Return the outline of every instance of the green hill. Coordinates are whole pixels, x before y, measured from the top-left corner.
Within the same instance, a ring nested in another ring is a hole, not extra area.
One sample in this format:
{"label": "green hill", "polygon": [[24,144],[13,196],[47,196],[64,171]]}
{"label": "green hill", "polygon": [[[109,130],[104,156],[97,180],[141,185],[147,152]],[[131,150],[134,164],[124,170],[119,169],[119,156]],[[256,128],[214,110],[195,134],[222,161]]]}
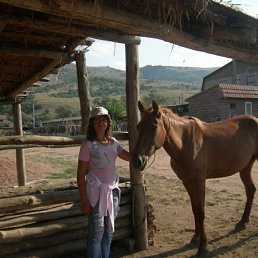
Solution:
{"label": "green hill", "polygon": [[203,77],[216,70],[218,68],[203,68],[187,67],[183,67],[161,66],[152,66],[148,65],[140,69],[140,78],[143,79],[150,79],[155,80],[170,81],[188,83],[190,83],[194,85],[201,85]]}
{"label": "green hill", "polygon": [[[182,67],[162,66],[153,66],[149,65],[144,67],[140,68],[140,79],[143,80],[168,81],[190,83],[194,85],[201,85],[203,77],[216,70],[218,67],[208,68]],[[110,79],[125,79],[126,75],[125,71],[120,70],[106,66],[102,67],[88,67],[89,78],[100,77]],[[75,64],[71,64],[62,68],[59,73],[59,80],[66,81],[71,81],[77,80],[76,75],[76,68]]]}

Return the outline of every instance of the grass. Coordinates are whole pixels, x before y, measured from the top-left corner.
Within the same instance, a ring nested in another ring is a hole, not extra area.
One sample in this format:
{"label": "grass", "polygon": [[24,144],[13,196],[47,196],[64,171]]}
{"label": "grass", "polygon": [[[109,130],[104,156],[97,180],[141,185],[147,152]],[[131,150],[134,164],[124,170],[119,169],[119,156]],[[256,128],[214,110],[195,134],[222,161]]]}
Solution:
{"label": "grass", "polygon": [[76,166],[72,166],[67,168],[63,171],[65,172],[59,173],[61,172],[57,173],[53,173],[46,178],[53,179],[62,179],[75,178],[76,176],[77,167]]}

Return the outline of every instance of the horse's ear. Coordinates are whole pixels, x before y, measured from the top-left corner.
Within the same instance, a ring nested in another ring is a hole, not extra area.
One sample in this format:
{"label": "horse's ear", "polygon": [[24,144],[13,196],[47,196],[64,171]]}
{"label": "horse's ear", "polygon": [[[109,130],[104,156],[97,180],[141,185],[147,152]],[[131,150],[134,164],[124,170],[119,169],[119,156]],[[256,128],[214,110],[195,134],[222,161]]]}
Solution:
{"label": "horse's ear", "polygon": [[143,113],[145,110],[145,108],[139,99],[138,104],[138,108],[141,113]]}
{"label": "horse's ear", "polygon": [[159,106],[155,100],[152,100],[152,104],[153,112],[156,114],[158,114],[159,110]]}

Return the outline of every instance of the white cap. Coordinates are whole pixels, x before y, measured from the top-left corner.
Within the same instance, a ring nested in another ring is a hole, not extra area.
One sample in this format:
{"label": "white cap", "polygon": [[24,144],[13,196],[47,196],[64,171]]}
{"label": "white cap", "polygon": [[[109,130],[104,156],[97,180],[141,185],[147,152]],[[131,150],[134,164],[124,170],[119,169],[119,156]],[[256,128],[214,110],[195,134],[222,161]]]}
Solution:
{"label": "white cap", "polygon": [[89,114],[89,118],[95,117],[97,116],[106,115],[110,117],[108,113],[108,110],[103,107],[96,107],[92,109]]}

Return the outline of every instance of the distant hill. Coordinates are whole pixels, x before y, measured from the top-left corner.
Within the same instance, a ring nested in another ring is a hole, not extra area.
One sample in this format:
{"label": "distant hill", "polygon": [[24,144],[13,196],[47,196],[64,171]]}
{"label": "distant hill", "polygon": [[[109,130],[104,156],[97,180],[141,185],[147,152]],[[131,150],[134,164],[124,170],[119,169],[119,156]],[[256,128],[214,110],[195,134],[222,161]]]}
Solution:
{"label": "distant hill", "polygon": [[187,67],[183,67],[161,66],[151,66],[149,65],[142,68],[140,68],[140,78],[145,79],[159,80],[168,81],[191,83],[195,85],[201,85],[203,77],[204,77],[219,68],[212,67],[214,68],[203,68]]}
{"label": "distant hill", "polygon": [[[210,68],[181,67],[163,66],[153,66],[149,65],[144,67],[140,68],[140,79],[145,80],[169,81],[178,82],[189,83],[195,85],[201,86],[203,77],[204,77],[219,68],[216,67]],[[126,72],[118,69],[112,68],[108,66],[104,66],[102,67],[88,67],[89,77],[90,79],[96,77],[102,77],[108,79],[124,79],[126,76]],[[59,79],[65,81],[72,81],[77,80],[76,75],[76,68],[75,64],[70,64],[62,68],[59,74]]]}
{"label": "distant hill", "polygon": [[[218,68],[202,68],[182,67],[160,66],[151,66],[150,65],[140,68],[140,89],[141,95],[147,95],[151,93],[162,94],[165,96],[180,94],[174,91],[187,91],[187,95],[192,95],[195,91],[200,91],[203,78],[204,77]],[[124,71],[106,66],[107,67],[87,67],[89,75],[90,89],[91,96],[95,98],[111,96],[118,98],[125,95],[125,88],[126,72]],[[76,65],[74,63],[65,66],[60,70],[58,75],[53,77],[51,81],[44,86],[35,90],[35,93],[41,93],[45,92],[49,97],[62,98],[78,98]]]}
{"label": "distant hill", "polygon": [[[181,67],[159,66],[147,66],[140,68],[140,98],[148,104],[153,99],[157,100],[160,105],[173,105],[185,103],[185,99],[201,91],[202,78],[218,68],[203,68]],[[34,114],[37,120],[49,120],[62,117],[79,116],[80,112],[78,93],[78,87],[76,65],[72,63],[61,68],[57,75],[51,75],[48,82],[44,83],[39,87],[31,89],[34,100],[32,104],[32,98],[28,98],[27,102],[23,104],[23,112],[27,114],[29,120],[31,119],[32,105],[34,102]],[[89,75],[90,89],[90,93],[93,105],[113,105],[111,106],[120,105],[124,110],[126,105],[126,72],[106,66],[104,67],[87,67]]]}

